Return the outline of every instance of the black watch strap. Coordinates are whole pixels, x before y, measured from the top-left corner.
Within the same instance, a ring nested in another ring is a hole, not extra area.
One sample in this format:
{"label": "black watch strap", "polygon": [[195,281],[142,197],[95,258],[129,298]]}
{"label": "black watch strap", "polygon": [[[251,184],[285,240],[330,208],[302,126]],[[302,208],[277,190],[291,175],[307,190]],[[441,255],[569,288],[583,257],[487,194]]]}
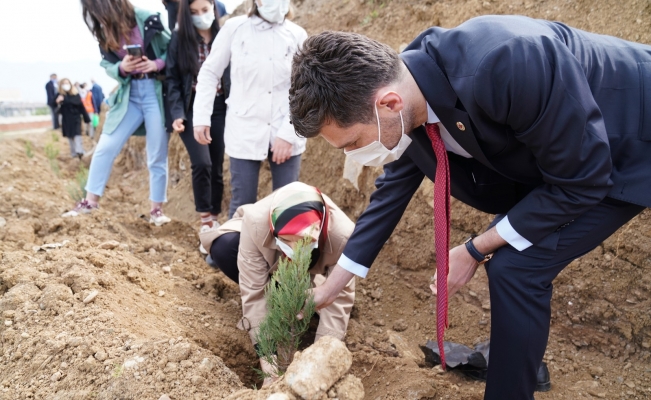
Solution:
{"label": "black watch strap", "polygon": [[471,256],[478,262],[484,262],[486,258],[485,255],[484,255],[477,250],[472,241],[473,240],[475,236],[472,237],[471,237],[465,242],[465,246]]}

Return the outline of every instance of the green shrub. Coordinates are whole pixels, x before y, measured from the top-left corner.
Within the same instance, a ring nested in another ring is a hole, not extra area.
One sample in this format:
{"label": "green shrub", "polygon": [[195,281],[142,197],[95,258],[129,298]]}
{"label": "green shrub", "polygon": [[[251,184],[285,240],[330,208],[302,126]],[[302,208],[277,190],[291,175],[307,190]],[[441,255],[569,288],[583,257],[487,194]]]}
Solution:
{"label": "green shrub", "polygon": [[45,153],[50,163],[51,168],[55,175],[60,176],[60,170],[57,158],[59,154],[59,148],[52,143],[48,143],[45,147]]}
{"label": "green shrub", "polygon": [[83,200],[86,196],[86,192],[85,187],[87,182],[88,176],[88,169],[81,163],[77,172],[75,176],[75,181],[68,184],[67,190],[72,199],[76,202]]}
{"label": "green shrub", "polygon": [[[300,344],[302,335],[307,331],[311,318],[316,310],[315,303],[310,291],[311,287],[311,278],[308,271],[311,258],[311,251],[307,244],[309,239],[303,239],[295,246],[294,259],[290,260],[282,256],[277,270],[272,276],[270,281],[265,290],[265,294],[267,306],[267,315],[260,325],[256,336],[258,356],[271,364],[279,376],[283,374],[291,363],[294,355]],[[303,309],[303,317],[300,321],[297,316]]]}
{"label": "green shrub", "polygon": [[30,159],[34,157],[33,148],[31,141],[25,141],[25,150],[26,154]]}

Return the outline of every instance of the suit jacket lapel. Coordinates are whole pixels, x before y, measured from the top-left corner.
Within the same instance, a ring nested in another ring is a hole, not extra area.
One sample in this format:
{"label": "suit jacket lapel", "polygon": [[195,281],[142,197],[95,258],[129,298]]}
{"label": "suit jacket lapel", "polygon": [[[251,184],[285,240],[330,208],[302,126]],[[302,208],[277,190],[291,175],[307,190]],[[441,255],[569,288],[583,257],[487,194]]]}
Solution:
{"label": "suit jacket lapel", "polygon": [[439,118],[452,137],[474,158],[491,169],[495,170],[481,149],[474,134],[472,123],[467,113],[456,108],[458,98],[447,78],[436,62],[428,53],[418,50],[404,51],[400,56],[416,81],[427,102]]}

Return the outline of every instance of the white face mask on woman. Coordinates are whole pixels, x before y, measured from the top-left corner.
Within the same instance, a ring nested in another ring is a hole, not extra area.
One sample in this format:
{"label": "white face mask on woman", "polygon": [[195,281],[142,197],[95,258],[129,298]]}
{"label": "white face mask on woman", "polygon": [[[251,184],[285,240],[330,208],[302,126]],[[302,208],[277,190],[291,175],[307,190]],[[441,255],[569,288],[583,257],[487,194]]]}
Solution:
{"label": "white face mask on woman", "polygon": [[213,23],[215,19],[214,5],[209,11],[203,14],[199,15],[193,15],[191,16],[193,24],[197,29],[202,30],[206,30],[211,28]]}
{"label": "white face mask on woman", "polygon": [[257,1],[258,12],[262,18],[271,23],[280,23],[284,21],[285,17],[289,10],[290,0],[262,0],[264,4],[260,5]]}
{"label": "white face mask on woman", "polygon": [[[293,248],[278,238],[276,238],[276,244],[277,246],[285,256],[291,259],[294,257],[294,252]],[[310,251],[311,251],[318,247],[318,242],[313,242],[308,245],[309,252]]]}
{"label": "white face mask on woman", "polygon": [[71,85],[66,83],[65,84],[61,84],[63,85],[61,86],[63,90],[67,92],[71,90]]}
{"label": "white face mask on woman", "polygon": [[412,141],[410,137],[404,133],[404,123],[401,110],[400,113],[402,132],[399,143],[391,150],[387,149],[380,141],[381,137],[380,122],[376,103],[375,105],[375,110],[378,127],[378,140],[375,141],[361,148],[350,151],[344,151],[345,154],[362,165],[375,167],[383,165],[396,160],[400,158]]}

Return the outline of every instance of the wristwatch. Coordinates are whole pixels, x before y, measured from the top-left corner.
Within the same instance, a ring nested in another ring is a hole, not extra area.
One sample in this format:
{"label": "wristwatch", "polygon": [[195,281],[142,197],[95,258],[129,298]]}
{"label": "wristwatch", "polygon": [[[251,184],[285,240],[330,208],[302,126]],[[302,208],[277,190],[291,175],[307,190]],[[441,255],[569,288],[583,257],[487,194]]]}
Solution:
{"label": "wristwatch", "polygon": [[493,257],[493,253],[488,253],[490,254],[485,255],[479,252],[474,245],[472,241],[478,235],[473,235],[466,239],[464,243],[466,248],[469,253],[480,265],[485,263]]}

